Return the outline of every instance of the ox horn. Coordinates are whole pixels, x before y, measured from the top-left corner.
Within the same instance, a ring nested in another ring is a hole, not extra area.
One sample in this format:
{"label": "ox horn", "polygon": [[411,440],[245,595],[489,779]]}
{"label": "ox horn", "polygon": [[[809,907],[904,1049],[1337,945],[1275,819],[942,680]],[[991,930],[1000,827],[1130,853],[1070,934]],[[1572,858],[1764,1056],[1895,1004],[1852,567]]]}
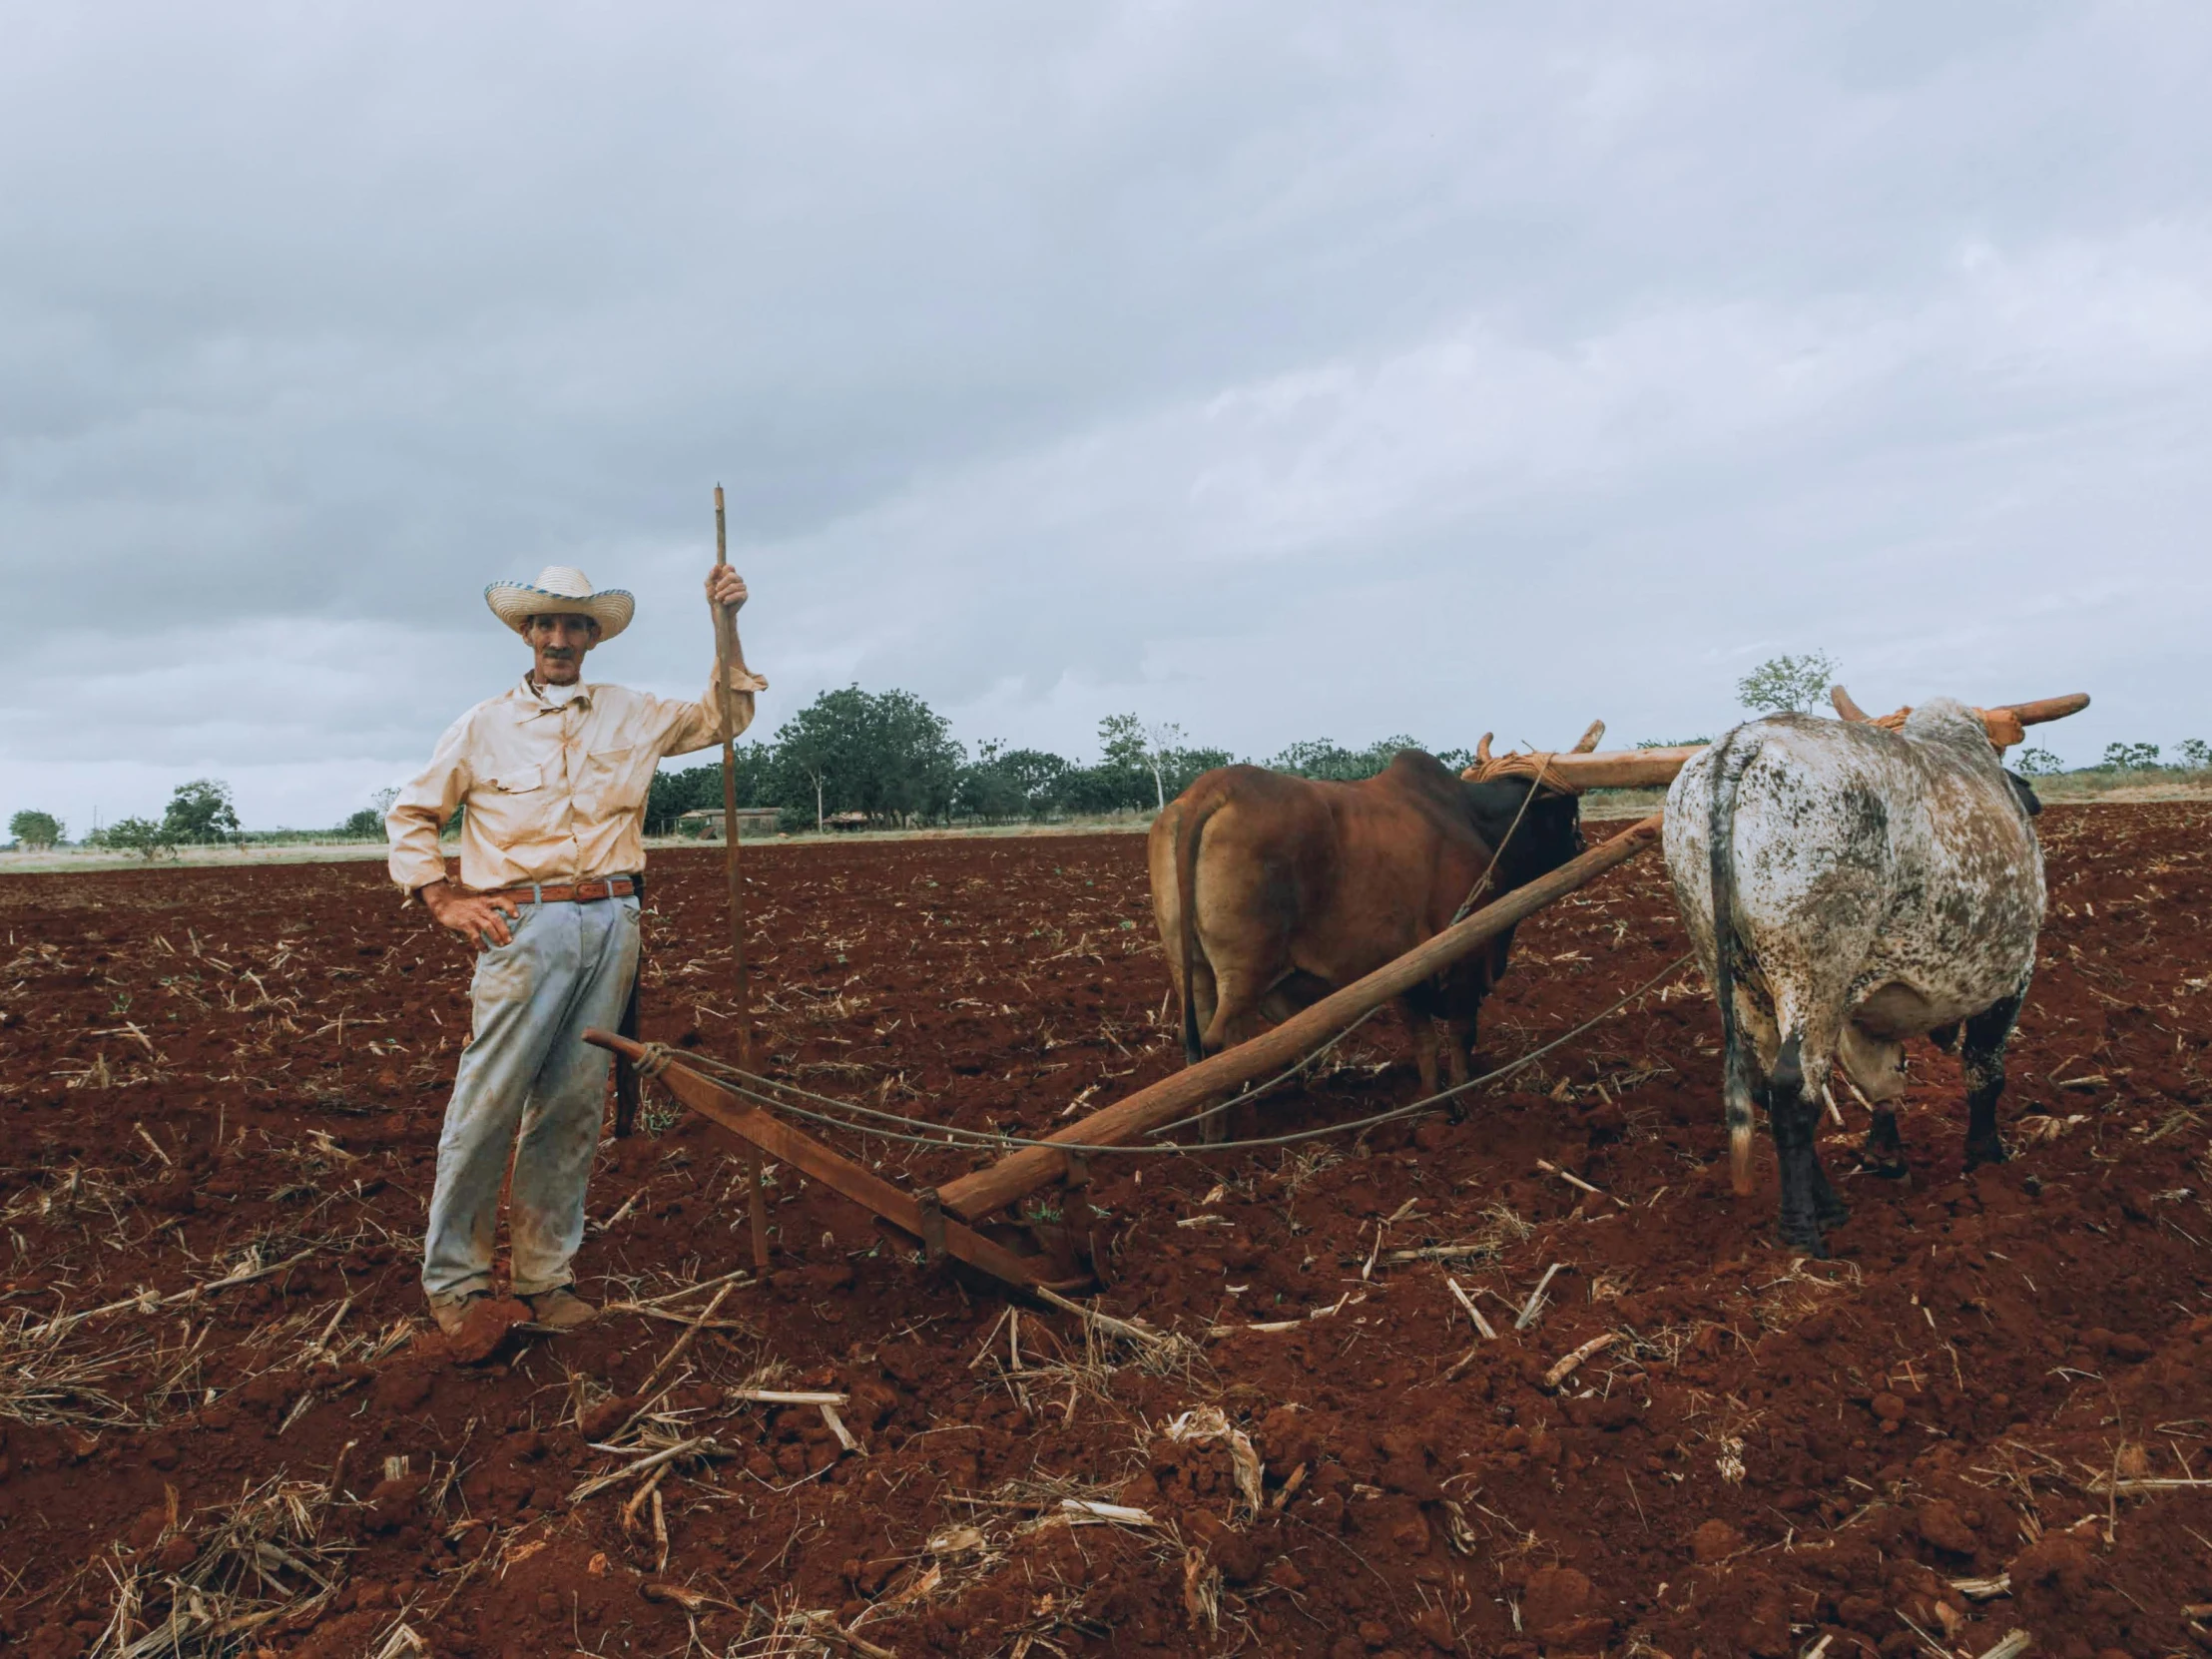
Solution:
{"label": "ox horn", "polygon": [[2022,727],[2051,722],[2082,711],[2088,707],[2091,700],[2087,694],[2071,694],[2066,696],[2007,705],[1986,712],[2010,714]]}
{"label": "ox horn", "polygon": [[1586,754],[1595,751],[1606,730],[1605,724],[1601,719],[1592,722],[1569,753]]}
{"label": "ox horn", "polygon": [[1487,766],[1491,759],[1491,745],[1494,733],[1486,732],[1480,739],[1475,749],[1475,759],[1478,765]]}
{"label": "ox horn", "polygon": [[1840,718],[1847,723],[1867,723],[1870,718],[1854,701],[1840,683],[1830,687],[1830,698]]}

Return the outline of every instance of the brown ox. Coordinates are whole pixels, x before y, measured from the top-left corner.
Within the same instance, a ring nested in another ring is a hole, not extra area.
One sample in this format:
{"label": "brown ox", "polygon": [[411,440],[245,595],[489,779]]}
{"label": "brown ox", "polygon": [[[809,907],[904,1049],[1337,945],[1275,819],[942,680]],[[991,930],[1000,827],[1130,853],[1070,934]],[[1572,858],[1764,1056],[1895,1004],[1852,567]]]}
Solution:
{"label": "brown ox", "polygon": [[[1187,1062],[1254,1035],[1262,1018],[1278,1021],[1417,946],[1447,925],[1488,872],[1487,896],[1495,896],[1563,863],[1580,849],[1577,798],[1546,792],[1529,801],[1526,781],[1465,782],[1424,752],[1400,751],[1382,773],[1357,784],[1314,781],[1241,764],[1208,772],[1165,809],[1150,832],[1149,868],[1156,918],[1172,981],[1181,1000]],[[1413,1039],[1424,1091],[1438,1089],[1435,1019],[1446,1022],[1450,1080],[1464,1082],[1481,998],[1506,967],[1511,931],[1398,1000]]]}

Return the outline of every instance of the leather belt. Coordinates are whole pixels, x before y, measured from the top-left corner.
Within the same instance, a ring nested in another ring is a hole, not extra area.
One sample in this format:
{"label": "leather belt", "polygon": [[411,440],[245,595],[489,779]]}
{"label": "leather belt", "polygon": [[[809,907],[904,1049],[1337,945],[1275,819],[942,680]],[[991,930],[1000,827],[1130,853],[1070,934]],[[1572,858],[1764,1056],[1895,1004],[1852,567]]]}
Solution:
{"label": "leather belt", "polygon": [[593,902],[612,898],[632,896],[636,890],[635,882],[627,875],[562,884],[536,884],[491,890],[479,895],[486,897],[507,897],[530,903],[566,902]]}

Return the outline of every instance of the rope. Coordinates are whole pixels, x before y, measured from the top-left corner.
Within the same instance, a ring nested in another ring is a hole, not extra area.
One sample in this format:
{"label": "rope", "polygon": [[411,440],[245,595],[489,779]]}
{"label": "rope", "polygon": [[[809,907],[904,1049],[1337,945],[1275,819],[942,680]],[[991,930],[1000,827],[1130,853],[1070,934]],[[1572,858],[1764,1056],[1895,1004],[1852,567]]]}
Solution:
{"label": "rope", "polygon": [[1547,789],[1555,793],[1574,794],[1579,792],[1563,776],[1550,776],[1552,764],[1560,752],[1527,751],[1511,753],[1478,763],[1472,770],[1474,782],[1489,782],[1515,778],[1532,779],[1532,789]]}
{"label": "rope", "polygon": [[[1356,1133],[1429,1110],[1471,1090],[1516,1073],[1599,1024],[1665,981],[1693,958],[1686,952],[1644,983],[1572,1029],[1503,1066],[1406,1105],[1359,1119],[1278,1135],[1220,1142],[1194,1147],[1170,1144],[1141,1145],[1073,1143],[940,1125],[830,1097],[758,1074],[696,1051],[677,1054],[660,1044],[648,1044],[647,1060],[658,1060],[662,1071],[671,1059],[718,1076],[734,1094],[809,1121],[875,1139],[936,1148],[964,1146],[1001,1150],[1035,1147],[1087,1155],[1178,1156],[1278,1147],[1341,1134]],[[903,1125],[919,1134],[876,1128],[794,1104],[789,1095],[853,1116]],[[1199,1120],[1181,1119],[1178,1126]]]}
{"label": "rope", "polygon": [[[1505,835],[1492,853],[1484,869],[1457,908],[1447,926],[1454,925],[1470,913],[1475,900],[1487,889],[1530,805],[1541,788],[1544,769],[1550,757],[1546,755],[1541,758],[1545,766],[1538,766],[1529,790],[1525,793]],[[1485,767],[1485,774],[1478,782],[1489,781]]]}

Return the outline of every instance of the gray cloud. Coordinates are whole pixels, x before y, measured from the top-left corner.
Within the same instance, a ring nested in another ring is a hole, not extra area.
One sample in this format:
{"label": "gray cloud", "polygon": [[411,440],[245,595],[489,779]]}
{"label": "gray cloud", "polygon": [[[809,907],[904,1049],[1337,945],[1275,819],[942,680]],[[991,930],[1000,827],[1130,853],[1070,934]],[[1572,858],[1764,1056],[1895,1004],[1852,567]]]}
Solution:
{"label": "gray cloud", "polygon": [[675,693],[703,678],[709,485],[730,485],[769,727],[826,684],[906,685],[949,712],[962,732],[1086,750],[1099,715],[1130,706],[1247,753],[1309,735],[1561,740],[1601,713],[1625,739],[1725,724],[1734,677],[1771,651],[1827,646],[1866,703],[2092,690],[2098,707],[2052,737],[2078,759],[2112,739],[2212,735],[2200,685],[2212,321],[2210,21],[2187,5],[1549,8],[1135,6],[1086,10],[1003,5],[927,7],[9,8],[0,105],[0,562],[22,625],[0,700],[0,808],[149,810],[184,776],[232,777],[254,822],[328,822],[418,762],[447,720],[522,667],[476,595],[555,558],[641,594],[641,621],[594,669]]}

